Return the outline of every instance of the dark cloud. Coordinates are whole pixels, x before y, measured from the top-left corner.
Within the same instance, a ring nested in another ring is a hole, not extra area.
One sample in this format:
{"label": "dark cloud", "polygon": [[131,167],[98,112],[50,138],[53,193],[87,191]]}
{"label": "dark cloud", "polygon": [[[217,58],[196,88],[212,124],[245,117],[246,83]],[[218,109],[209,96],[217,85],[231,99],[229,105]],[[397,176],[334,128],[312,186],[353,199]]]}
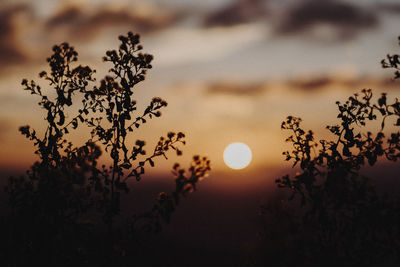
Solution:
{"label": "dark cloud", "polygon": [[374,77],[366,76],[354,77],[334,76],[327,74],[322,74],[322,75],[310,77],[293,77],[285,80],[250,82],[218,81],[205,85],[206,89],[205,91],[209,96],[222,95],[229,95],[251,97],[256,97],[261,95],[273,88],[285,88],[290,90],[299,91],[306,93],[316,93],[324,90],[337,89],[351,90],[353,92],[359,91],[362,88],[369,88],[389,90],[399,90],[400,83],[399,83],[388,77]]}
{"label": "dark cloud", "polygon": [[400,14],[400,3],[378,3],[377,6],[378,9],[386,12],[396,14]]}
{"label": "dark cloud", "polygon": [[302,79],[294,80],[289,82],[289,86],[297,89],[309,91],[314,90],[319,90],[323,89],[334,82],[334,80],[328,77],[323,76],[323,77],[314,78],[310,79]]}
{"label": "dark cloud", "polygon": [[266,87],[264,84],[260,83],[247,83],[249,84],[240,83],[242,84],[230,82],[217,82],[210,84],[207,88],[207,93],[213,95],[217,94],[232,95],[249,96],[253,96],[261,94],[265,91]]}
{"label": "dark cloud", "polygon": [[322,25],[328,25],[333,27],[337,32],[339,38],[346,39],[352,38],[361,31],[371,29],[378,25],[379,22],[376,14],[366,9],[347,2],[328,0],[306,0],[290,9],[282,24],[279,25],[276,29],[276,33],[287,35],[307,32],[312,29],[313,26]]}
{"label": "dark cloud", "polygon": [[301,90],[305,92],[314,92],[323,90],[331,88],[342,88],[357,91],[361,88],[391,89],[398,89],[400,84],[394,81],[393,79],[385,77],[355,77],[351,78],[341,77],[335,77],[327,75],[320,75],[322,76],[307,78],[300,78],[294,79],[287,81],[287,86],[291,89],[297,90]]}
{"label": "dark cloud", "polygon": [[69,25],[74,24],[72,25],[77,26],[84,21],[85,16],[83,12],[80,8],[76,7],[67,7],[56,14],[52,17],[46,22],[46,26],[49,28],[55,28],[64,25]]}
{"label": "dark cloud", "polygon": [[112,26],[128,26],[132,28],[132,30],[141,33],[148,33],[164,29],[172,25],[180,19],[181,15],[177,13],[167,12],[156,12],[153,14],[146,15],[134,12],[129,8],[114,10],[105,8],[101,8],[90,13],[79,7],[67,7],[49,19],[46,23],[46,28],[50,30],[59,30],[62,28],[67,29],[73,37],[85,39],[95,37],[104,28]]}
{"label": "dark cloud", "polygon": [[267,14],[267,9],[265,4],[263,0],[237,0],[230,4],[212,13],[205,17],[204,21],[204,25],[208,27],[219,26],[233,26],[239,24],[245,23],[261,18]]}
{"label": "dark cloud", "polygon": [[11,64],[15,64],[24,62],[27,58],[20,47],[17,36],[18,30],[15,24],[16,20],[16,16],[28,10],[28,7],[23,5],[18,5],[14,6],[9,6],[4,8],[0,10],[0,62],[3,66],[7,66]]}

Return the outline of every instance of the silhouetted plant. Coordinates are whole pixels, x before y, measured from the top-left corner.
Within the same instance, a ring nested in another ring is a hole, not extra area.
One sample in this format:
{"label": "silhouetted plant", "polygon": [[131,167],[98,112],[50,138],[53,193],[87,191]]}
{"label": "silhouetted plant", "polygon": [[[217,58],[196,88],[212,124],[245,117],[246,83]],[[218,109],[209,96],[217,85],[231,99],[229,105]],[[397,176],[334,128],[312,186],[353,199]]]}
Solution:
{"label": "silhouetted plant", "polygon": [[175,182],[176,186],[172,194],[160,193],[158,197],[157,202],[153,207],[151,211],[135,216],[134,217],[131,223],[132,230],[137,229],[136,224],[141,224],[143,229],[148,232],[159,232],[161,229],[161,222],[163,221],[169,223],[170,221],[171,215],[175,208],[179,203],[182,197],[184,197],[196,190],[196,186],[197,182],[205,177],[210,168],[210,161],[205,157],[194,156],[193,161],[188,170],[188,174],[177,162],[173,167],[173,173],[175,177]]}
{"label": "silhouetted plant", "polygon": [[[285,141],[293,144],[293,151],[282,152],[287,161],[293,161],[293,166],[299,166],[301,170],[293,176],[286,175],[276,181],[278,186],[289,190],[290,194],[289,200],[298,199],[303,209],[304,215],[296,225],[300,252],[306,266],[314,265],[319,266],[327,261],[331,264],[370,266],[399,263],[400,217],[400,201],[378,193],[372,181],[359,172],[364,165],[374,166],[380,158],[395,162],[400,158],[400,132],[396,129],[400,124],[400,103],[397,98],[389,103],[385,92],[375,103],[371,89],[363,89],[360,94],[349,97],[345,103],[337,102],[339,124],[326,127],[334,135],[334,139],[315,141],[313,132],[301,129],[301,119],[291,116],[282,122],[281,128],[292,133]],[[362,133],[362,128],[370,121],[380,122],[380,128],[376,134],[370,132]],[[389,63],[382,61],[384,67],[398,68],[398,56],[388,56]],[[392,121],[394,132],[388,133],[386,125]],[[397,70],[394,78],[400,77]]]}
{"label": "silhouetted plant", "polygon": [[[394,55],[387,54],[386,59],[382,59],[381,64],[383,68],[391,68],[395,69],[394,74],[394,79],[399,79],[400,77],[400,58],[398,54],[394,54]],[[400,36],[398,37],[399,43],[400,46]]]}
{"label": "silhouetted plant", "polygon": [[[120,36],[121,45],[118,50],[107,51],[104,61],[113,63],[109,71],[110,75],[101,80],[99,86],[90,86],[95,80],[92,75],[96,72],[87,66],[72,66],[77,60],[78,53],[66,43],[53,47],[53,55],[47,59],[50,66],[50,72],[42,72],[38,75],[47,81],[51,88],[46,92],[35,82],[22,81],[25,90],[39,97],[39,104],[46,112],[47,127],[42,135],[29,126],[20,127],[20,132],[33,142],[39,159],[27,172],[27,177],[11,178],[5,189],[9,196],[9,202],[12,210],[10,220],[16,223],[10,237],[25,243],[20,245],[21,249],[38,248],[43,240],[47,240],[48,246],[62,234],[83,225],[79,222],[94,211],[101,213],[104,223],[108,226],[110,237],[114,234],[114,224],[116,216],[120,215],[120,193],[129,191],[127,181],[132,177],[139,181],[145,172],[146,165],[155,166],[155,158],[162,156],[167,159],[167,152],[174,150],[178,156],[183,153],[178,145],[185,145],[184,134],[169,132],[166,137],[161,137],[152,154],[146,157],[145,142],[137,139],[133,148],[129,148],[127,141],[130,134],[154,117],[160,117],[162,108],[167,106],[167,102],[157,97],[153,98],[142,114],[136,115],[136,101],[133,96],[135,86],[145,79],[146,71],[152,68],[152,55],[141,53],[142,47],[139,41],[139,35],[129,32],[127,36]],[[185,171],[175,164],[173,170],[175,176],[176,188],[172,195],[161,193],[154,207],[147,215],[134,215],[135,221],[146,221],[141,225],[151,230],[155,224],[160,231],[162,221],[168,222],[180,198],[195,190],[197,182],[207,175],[210,168],[210,161],[204,157],[195,156],[189,169],[190,177],[185,176]],[[70,132],[84,126],[90,128],[90,137],[82,147],[76,147],[67,139]],[[113,161],[111,166],[98,166],[98,161],[102,153],[101,146]],[[82,105],[79,109],[74,103],[80,100]]]}

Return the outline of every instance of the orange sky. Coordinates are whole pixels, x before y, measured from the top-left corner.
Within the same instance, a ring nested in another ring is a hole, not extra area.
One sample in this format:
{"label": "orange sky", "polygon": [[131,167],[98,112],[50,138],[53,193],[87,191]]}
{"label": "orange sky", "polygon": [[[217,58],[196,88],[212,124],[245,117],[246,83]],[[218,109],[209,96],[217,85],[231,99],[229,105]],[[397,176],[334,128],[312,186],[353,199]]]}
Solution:
{"label": "orange sky", "polygon": [[[222,153],[227,144],[237,141],[247,143],[253,151],[253,162],[243,172],[251,172],[276,166],[286,166],[280,153],[288,147],[284,142],[287,133],[280,131],[280,123],[288,114],[303,117],[305,128],[312,128],[320,138],[328,135],[325,125],[335,123],[336,111],[335,100],[343,100],[361,88],[373,88],[377,94],[387,91],[391,97],[399,96],[399,84],[390,81],[391,72],[380,68],[379,61],[388,53],[398,52],[397,41],[399,17],[391,7],[400,6],[388,1],[331,1],[323,7],[316,1],[264,1],[260,0],[214,1],[112,1],[40,1],[0,1],[0,19],[3,26],[0,30],[0,143],[0,167],[28,167],[33,161],[32,144],[17,132],[18,126],[29,124],[40,132],[44,115],[31,95],[23,91],[20,85],[22,78],[39,80],[37,73],[46,68],[45,61],[53,44],[67,41],[79,51],[81,65],[89,64],[97,70],[96,79],[100,80],[110,67],[100,61],[107,49],[117,48],[117,36],[130,30],[141,34],[144,51],[155,55],[154,66],[143,83],[138,86],[136,95],[141,108],[154,96],[160,96],[170,103],[161,117],[153,120],[135,133],[131,140],[146,139],[150,151],[160,135],[165,135],[169,130],[186,132],[187,140],[182,161],[188,163],[192,154],[208,155],[216,172],[232,172],[223,164]],[[177,158],[172,155],[169,161],[159,160],[157,171],[166,172]],[[76,143],[83,142],[87,132],[83,131],[71,137]],[[338,10],[332,14],[329,10]],[[352,12],[349,18],[346,12]]]}

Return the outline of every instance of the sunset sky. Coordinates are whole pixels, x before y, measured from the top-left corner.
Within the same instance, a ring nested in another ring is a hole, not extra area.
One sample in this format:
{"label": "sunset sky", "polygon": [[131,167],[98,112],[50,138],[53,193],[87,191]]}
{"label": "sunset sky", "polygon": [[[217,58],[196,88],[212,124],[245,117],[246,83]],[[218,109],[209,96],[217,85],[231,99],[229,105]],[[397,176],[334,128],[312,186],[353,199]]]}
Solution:
{"label": "sunset sky", "polygon": [[[399,95],[399,84],[391,81],[392,71],[382,69],[379,62],[388,53],[399,52],[398,41],[400,16],[400,5],[397,1],[371,0],[334,1],[308,0],[303,1],[253,0],[182,0],[104,1],[100,0],[70,1],[37,0],[33,1],[1,0],[0,8],[0,166],[4,168],[27,167],[34,161],[32,144],[16,131],[19,126],[29,124],[40,132],[45,116],[33,97],[19,85],[23,78],[39,80],[38,73],[42,70],[47,70],[46,61],[53,45],[66,41],[75,47],[79,54],[79,64],[92,66],[97,70],[96,77],[98,82],[111,67],[100,60],[107,50],[117,48],[119,35],[131,31],[140,33],[144,51],[154,55],[153,69],[148,73],[146,80],[138,86],[136,95],[140,106],[144,108],[153,96],[161,97],[169,102],[161,118],[154,119],[138,130],[131,140],[146,139],[149,152],[160,136],[170,131],[183,131],[188,136],[181,163],[186,164],[194,153],[209,156],[215,173],[232,172],[223,162],[222,153],[227,144],[238,141],[248,144],[253,152],[253,160],[247,168],[238,172],[254,172],[285,165],[281,152],[289,147],[283,142],[287,134],[280,130],[280,123],[288,114],[303,117],[305,128],[312,128],[319,138],[328,136],[326,125],[335,123],[336,111],[335,100],[343,100],[363,88],[373,88],[375,93],[386,92],[393,97]],[[176,158],[172,155],[169,161],[157,160],[158,172],[169,170]],[[77,144],[90,135],[83,131],[71,137]]]}
{"label": "sunset sky", "polygon": [[[400,81],[392,81],[393,71],[381,67],[380,61],[388,54],[400,54],[400,0],[124,0],[83,0],[79,1],[33,0],[0,0],[0,187],[10,175],[22,174],[36,161],[33,144],[17,131],[20,126],[29,125],[41,135],[44,131],[46,114],[37,104],[39,99],[22,89],[21,79],[37,80],[44,90],[51,89],[37,74],[48,69],[46,58],[50,56],[53,45],[67,42],[79,52],[79,63],[96,69],[94,87],[106,75],[111,65],[101,61],[106,51],[119,48],[118,36],[130,31],[140,34],[144,52],[154,55],[153,67],[148,73],[145,81],[138,84],[135,93],[140,114],[155,95],[169,102],[161,117],[152,119],[131,134],[129,141],[132,145],[138,138],[147,142],[145,149],[151,153],[160,137],[170,131],[186,133],[186,142],[181,159],[171,152],[168,160],[157,158],[154,169],[149,167],[139,183],[132,181],[130,185],[131,193],[122,195],[122,214],[134,214],[137,208],[151,210],[160,191],[170,192],[176,187],[170,169],[177,160],[183,166],[189,166],[192,155],[197,154],[209,157],[212,169],[210,175],[197,186],[198,190],[179,205],[173,216],[173,222],[164,228],[160,239],[154,239],[161,252],[165,247],[181,256],[181,247],[204,262],[217,257],[230,259],[231,263],[260,240],[258,234],[264,227],[260,219],[260,205],[273,201],[279,206],[285,197],[275,183],[275,179],[290,172],[297,172],[281,153],[292,148],[285,140],[290,134],[281,130],[281,122],[289,115],[302,117],[305,130],[312,129],[317,140],[331,136],[325,125],[338,124],[336,101],[345,101],[348,97],[364,88],[372,88],[376,97],[387,91],[389,100],[400,96]],[[223,150],[234,141],[247,144],[252,152],[252,160],[246,168],[234,171],[223,163]],[[395,193],[400,187],[398,162],[390,164],[381,161],[372,168],[363,168],[361,172],[378,178],[385,187]],[[79,131],[71,133],[68,137],[78,147],[91,137],[89,131],[82,126]],[[392,131],[394,122],[386,121],[387,129]],[[109,155],[104,153],[102,162],[110,163]],[[372,125],[369,129],[376,132],[380,125]],[[210,252],[209,257],[202,255],[203,251]],[[80,106],[80,99],[75,100]]]}

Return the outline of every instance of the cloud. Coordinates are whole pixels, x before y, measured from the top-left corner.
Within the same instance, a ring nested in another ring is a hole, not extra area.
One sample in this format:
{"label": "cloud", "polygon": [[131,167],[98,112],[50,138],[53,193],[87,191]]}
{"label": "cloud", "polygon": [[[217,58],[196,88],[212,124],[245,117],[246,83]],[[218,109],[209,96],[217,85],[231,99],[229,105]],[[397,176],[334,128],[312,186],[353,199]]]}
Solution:
{"label": "cloud", "polygon": [[69,25],[74,24],[74,26],[80,25],[78,24],[82,22],[83,22],[85,16],[82,9],[78,7],[72,6],[64,9],[60,11],[49,19],[46,23],[47,28],[55,28],[64,25]]}
{"label": "cloud", "polygon": [[204,25],[207,27],[222,26],[227,27],[250,22],[258,19],[266,15],[268,11],[265,4],[263,0],[237,0],[232,3],[212,13],[205,17],[204,21]]}
{"label": "cloud", "polygon": [[255,96],[263,93],[266,89],[267,88],[265,84],[259,83],[254,83],[220,82],[215,82],[210,84],[209,84],[206,91],[210,95],[222,94],[225,95],[251,96]]}
{"label": "cloud", "polygon": [[399,89],[399,84],[394,81],[390,78],[384,77],[377,77],[371,76],[367,77],[361,76],[351,78],[344,76],[330,75],[326,74],[318,76],[310,77],[300,77],[291,79],[286,82],[286,86],[291,89],[296,90],[300,90],[304,92],[316,92],[324,90],[335,89],[342,89],[351,90],[355,92],[363,88],[372,88],[376,90],[382,89],[386,90]]}
{"label": "cloud", "polygon": [[60,11],[50,18],[45,24],[47,29],[52,31],[65,30],[71,35],[78,39],[89,39],[95,37],[103,30],[108,27],[121,26],[129,26],[134,31],[145,34],[161,30],[171,26],[181,18],[181,14],[178,12],[171,12],[167,10],[160,11],[152,10],[152,12],[141,12],[140,10],[124,7],[126,8],[113,9],[105,7],[99,8],[93,11],[89,11],[80,6],[69,6]]}
{"label": "cloud", "polygon": [[306,93],[316,93],[327,90],[334,90],[339,89],[350,90],[356,92],[363,88],[372,88],[378,90],[382,89],[387,90],[398,90],[400,84],[387,77],[363,77],[365,76],[350,77],[326,73],[315,76],[301,76],[280,80],[273,80],[269,81],[265,80],[257,82],[217,81],[211,82],[213,83],[204,84],[204,92],[209,96],[234,96],[257,97],[262,95],[265,93],[270,93],[276,90],[300,91]]}
{"label": "cloud", "polygon": [[[299,90],[305,92],[317,92],[331,88],[335,86],[349,88],[352,86],[359,85],[361,81],[357,78],[347,79],[343,77],[333,77],[329,75],[319,75],[321,76],[305,77],[294,77],[283,80],[275,80],[269,81],[265,80],[257,82],[248,82],[226,81],[215,81],[205,85],[205,92],[210,96],[216,96],[220,95],[227,96],[239,96],[256,97],[261,95],[270,90],[277,89]],[[379,84],[381,84],[381,80],[379,80]]]}
{"label": "cloud", "polygon": [[[227,29],[217,28],[210,29],[200,28],[189,29],[186,27],[177,27],[164,31],[153,38],[153,44],[150,50],[156,52],[155,64],[159,67],[167,68],[172,71],[171,67],[176,66],[193,65],[191,66],[200,67],[202,72],[208,72],[210,67],[199,65],[208,65],[214,62],[220,62],[242,51],[253,44],[264,40],[264,36],[259,34],[263,29],[262,25],[243,25],[236,27]],[[185,67],[185,70],[190,71],[191,68]]]}
{"label": "cloud", "polygon": [[293,87],[297,89],[308,91],[315,90],[321,90],[334,83],[334,81],[332,78],[325,76],[321,76],[323,77],[317,77],[309,79],[299,79],[293,80],[289,82],[289,86]]}
{"label": "cloud", "polygon": [[323,1],[319,0],[306,0],[295,6],[290,9],[282,23],[276,27],[276,33],[280,35],[287,35],[310,32],[316,26],[324,26],[328,25],[332,29],[336,31],[338,39],[348,39],[352,38],[361,31],[371,29],[377,26],[379,22],[378,18],[376,14],[366,9],[347,2],[328,0]]}
{"label": "cloud", "polygon": [[3,66],[7,66],[11,64],[16,64],[20,63],[25,62],[27,58],[20,46],[18,42],[17,33],[18,29],[15,23],[16,21],[16,16],[28,10],[28,7],[24,5],[16,5],[14,6],[9,6],[0,10],[0,62]]}
{"label": "cloud", "polygon": [[376,5],[378,9],[384,11],[388,13],[396,14],[400,14],[400,4],[396,3],[379,3]]}

